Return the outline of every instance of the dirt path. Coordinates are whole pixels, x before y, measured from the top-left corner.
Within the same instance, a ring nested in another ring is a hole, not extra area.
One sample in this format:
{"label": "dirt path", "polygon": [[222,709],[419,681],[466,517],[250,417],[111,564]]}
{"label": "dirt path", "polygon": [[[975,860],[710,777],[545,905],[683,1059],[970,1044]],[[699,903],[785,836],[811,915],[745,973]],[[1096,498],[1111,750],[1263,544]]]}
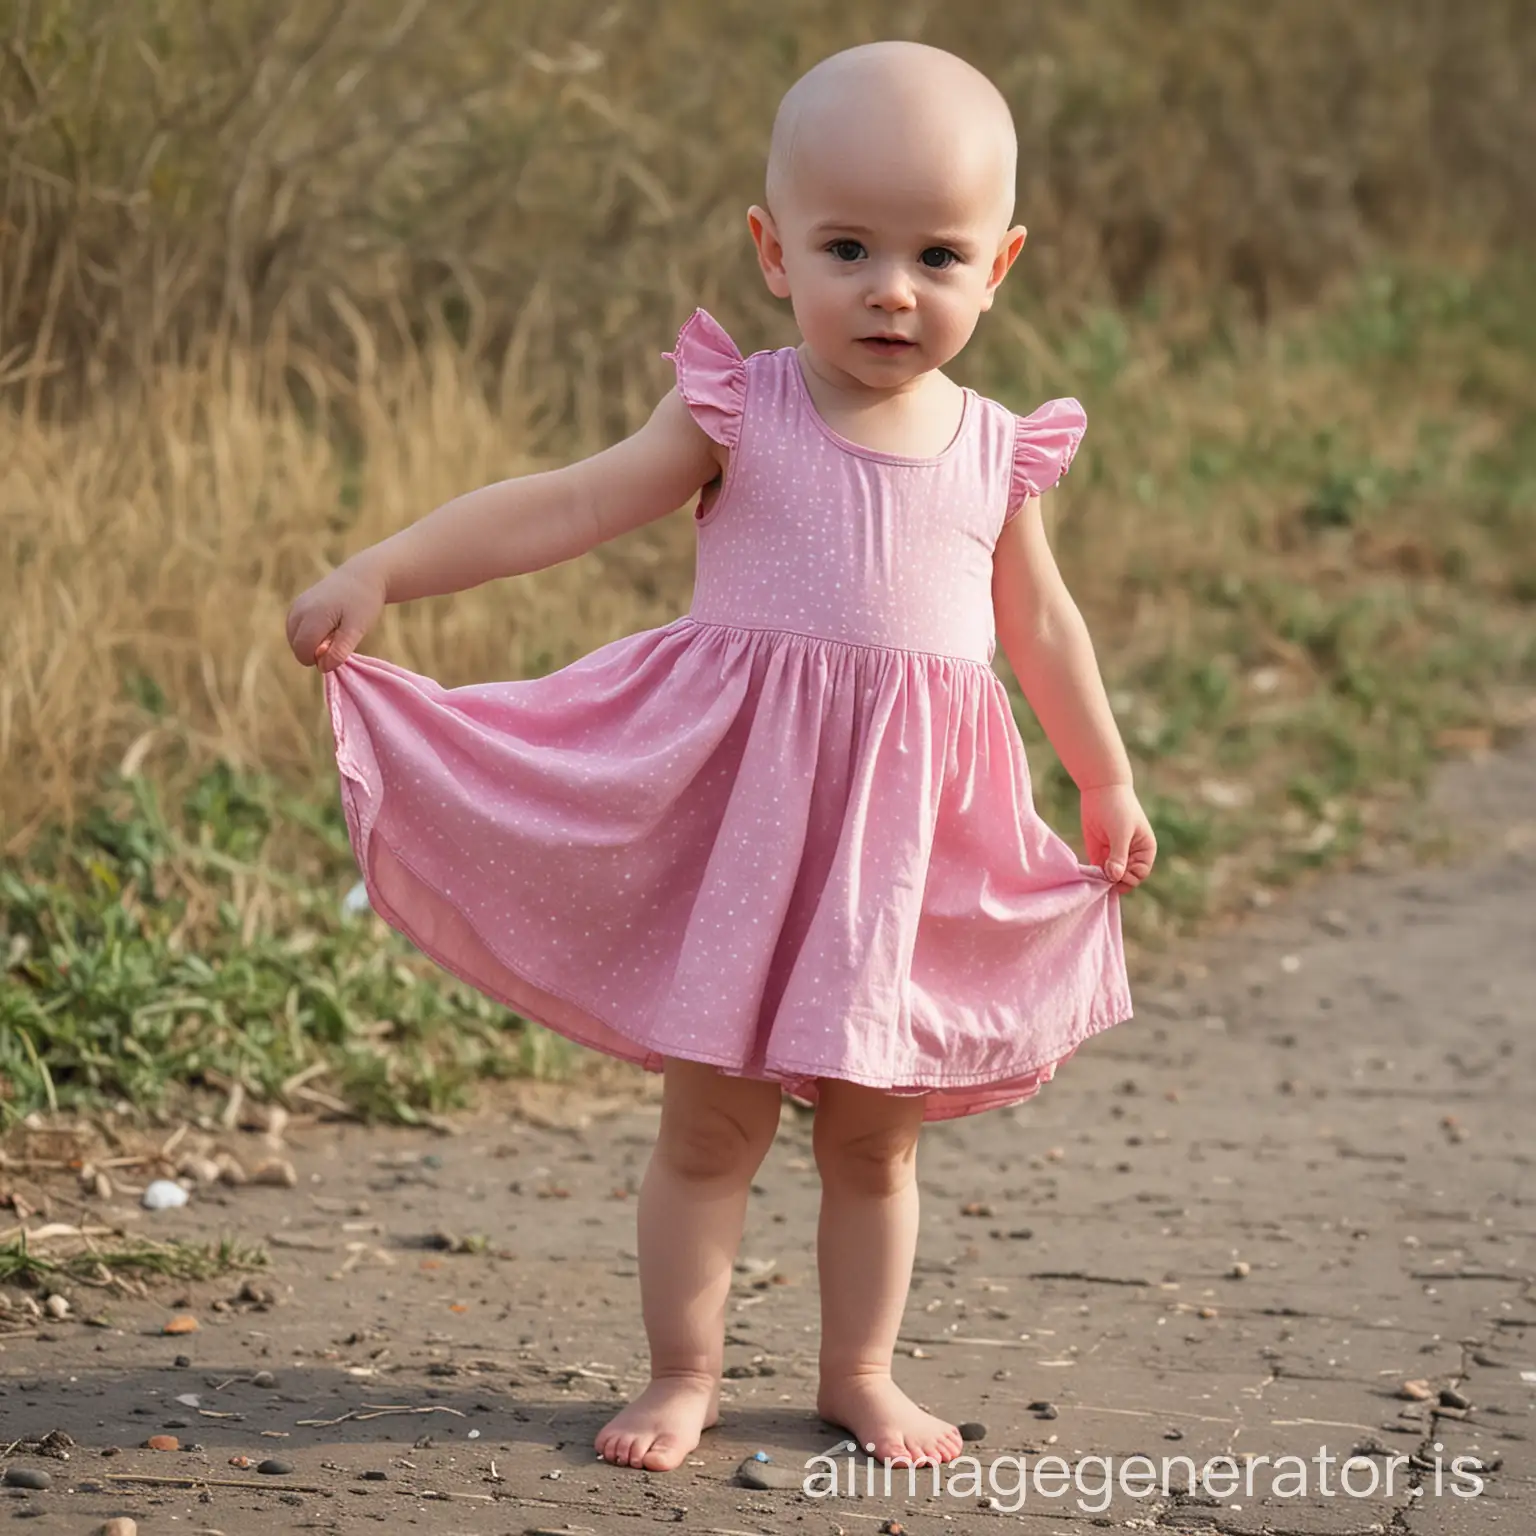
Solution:
{"label": "dirt path", "polygon": [[[421,1529],[437,1532],[847,1532],[972,1530],[1209,1532],[1522,1536],[1536,1527],[1536,1296],[1533,1292],[1536,1113],[1536,743],[1448,778],[1439,805],[1483,817],[1476,859],[1452,868],[1340,878],[1183,958],[1183,984],[1141,985],[1136,1020],[1091,1043],[1034,1105],[930,1129],[921,1160],[926,1219],[899,1369],[917,1398],[958,1420],[982,1420],[978,1489],[952,1473],[939,1491],[853,1493],[845,1457],[830,1497],[740,1486],[737,1465],[758,1449],[792,1482],[839,1437],[813,1417],[815,1180],[807,1119],[789,1110],[756,1192],[730,1319],[724,1422],[677,1474],[621,1472],[593,1460],[592,1433],[644,1374],[633,1252],[634,1197],[655,1123],[654,1094],[583,1125],[583,1104],[557,1093],[547,1115],[486,1117],[450,1138],[321,1127],[291,1137],[300,1188],[231,1191],[137,1223],[159,1235],[233,1230],[272,1242],[271,1305],[237,1300],[230,1280],[115,1308],[109,1331],[65,1320],[0,1352],[0,1445],[60,1428],[79,1443],[67,1462],[16,1451],[5,1464],[50,1470],[53,1490],[0,1499],[33,1532],[88,1532],[109,1514],[133,1514],[141,1532]],[[1254,1492],[1102,1498],[1103,1469],[1081,1457],[1151,1457],[1255,1454]],[[189,1490],[106,1481],[128,1473],[239,1479],[260,1487]],[[487,1235],[490,1252],[438,1252],[417,1245],[438,1229]],[[202,1319],[200,1332],[177,1340],[157,1332],[178,1300]],[[268,1477],[229,1466],[231,1456],[280,1457],[293,1471]],[[1061,1488],[1035,1458],[1055,1453],[1078,1470]],[[199,1448],[157,1453],[140,1446],[161,1431]],[[1338,1465],[1359,1448],[1362,1462],[1343,1491]],[[1399,1395],[1421,1379],[1428,1401]]]}

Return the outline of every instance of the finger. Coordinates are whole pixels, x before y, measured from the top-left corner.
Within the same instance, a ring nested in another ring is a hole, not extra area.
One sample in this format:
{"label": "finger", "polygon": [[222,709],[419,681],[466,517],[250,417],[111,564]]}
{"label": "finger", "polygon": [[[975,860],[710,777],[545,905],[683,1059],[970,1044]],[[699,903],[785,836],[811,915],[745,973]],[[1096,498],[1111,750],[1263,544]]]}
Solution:
{"label": "finger", "polygon": [[348,658],[357,639],[338,627],[333,629],[316,645],[315,662],[322,672],[331,672],[340,667]]}

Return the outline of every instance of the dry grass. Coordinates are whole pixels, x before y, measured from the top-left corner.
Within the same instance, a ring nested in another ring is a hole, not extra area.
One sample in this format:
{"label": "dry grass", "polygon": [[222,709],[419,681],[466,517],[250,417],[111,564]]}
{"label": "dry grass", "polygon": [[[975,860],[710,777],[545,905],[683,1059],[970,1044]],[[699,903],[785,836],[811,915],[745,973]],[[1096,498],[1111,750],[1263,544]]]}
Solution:
{"label": "dry grass", "polygon": [[512,341],[541,382],[550,417],[586,448],[632,419],[653,386],[657,332],[704,301],[752,344],[784,333],[753,275],[741,216],[760,191],[767,131],[778,96],[799,71],[832,49],[880,35],[914,36],[955,49],[988,70],[1011,100],[1020,131],[1019,214],[1034,232],[1018,296],[1054,315],[1086,302],[1138,303],[1150,293],[1199,306],[1228,293],[1261,318],[1381,253],[1486,250],[1529,238],[1536,215],[1536,11],[1524,0],[1373,0],[1235,4],[1230,0],[1046,0],[1030,6],[861,0],[524,0],[513,10],[486,0],[224,0],[212,7],[167,0],[16,0],[0,65],[8,148],[0,206],[0,366],[29,414],[90,402],[104,383],[151,379],[166,356],[193,359],[228,342],[280,345],[297,376],[367,372],[354,317],[387,349],[420,341],[438,321],[495,364]]}
{"label": "dry grass", "polygon": [[[224,366],[161,370],[152,390],[120,396],[80,421],[36,424],[0,417],[0,642],[8,661],[0,683],[0,761],[3,765],[6,851],[20,852],[45,819],[74,817],[100,788],[102,771],[119,766],[182,782],[214,761],[289,773],[313,771],[322,718],[314,676],[296,666],[283,638],[283,617],[293,596],[347,551],[379,538],[468,486],[533,468],[532,439],[515,406],[488,403],[449,346],[439,344],[348,393],[356,431],[339,440],[317,432],[281,390],[262,387],[262,360],[233,355]],[[601,634],[674,616],[676,583],[664,593],[643,575],[661,556],[648,546],[552,570],[524,581],[389,613],[368,644],[446,677],[517,675],[562,663]],[[617,579],[593,581],[594,567],[611,569]]]}

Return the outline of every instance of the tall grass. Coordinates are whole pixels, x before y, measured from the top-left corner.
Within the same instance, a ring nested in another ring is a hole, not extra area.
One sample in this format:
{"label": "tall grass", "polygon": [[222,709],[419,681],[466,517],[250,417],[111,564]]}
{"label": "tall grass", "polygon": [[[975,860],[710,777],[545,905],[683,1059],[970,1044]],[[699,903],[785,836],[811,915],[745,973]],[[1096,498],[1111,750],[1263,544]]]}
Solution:
{"label": "tall grass", "polygon": [[951,46],[990,72],[1011,101],[1020,132],[1019,215],[1034,232],[1015,296],[1050,314],[1082,303],[1134,303],[1153,293],[1202,308],[1218,292],[1262,317],[1383,253],[1482,250],[1529,238],[1536,226],[1536,11],[1523,0],[1375,0],[1234,4],[1229,0],[1039,0],[1026,4],[860,0],[518,0],[221,0],[216,7],[171,0],[13,0],[0,66],[7,139],[0,218],[0,368],[30,413],[88,402],[107,380],[150,377],[166,357],[194,360],[221,343],[278,344],[296,381],[365,375],[377,357],[445,325],[495,369],[509,354],[540,379],[543,413],[587,447],[631,419],[654,388],[658,330],[702,300],[753,344],[784,329],[753,275],[741,216],[760,191],[766,134],[778,96],[799,71],[833,48],[889,34]]}

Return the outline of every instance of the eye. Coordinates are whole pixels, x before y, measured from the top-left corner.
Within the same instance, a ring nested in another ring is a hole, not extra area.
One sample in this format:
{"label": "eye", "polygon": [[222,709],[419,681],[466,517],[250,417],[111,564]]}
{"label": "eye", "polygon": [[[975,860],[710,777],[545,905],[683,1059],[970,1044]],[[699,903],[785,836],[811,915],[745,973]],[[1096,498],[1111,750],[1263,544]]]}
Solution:
{"label": "eye", "polygon": [[923,265],[938,270],[944,269],[961,261],[960,255],[951,249],[940,246],[932,246],[921,252],[920,260]]}
{"label": "eye", "polygon": [[860,259],[865,253],[861,242],[851,239],[838,239],[830,243],[826,248],[836,261],[851,262]]}

